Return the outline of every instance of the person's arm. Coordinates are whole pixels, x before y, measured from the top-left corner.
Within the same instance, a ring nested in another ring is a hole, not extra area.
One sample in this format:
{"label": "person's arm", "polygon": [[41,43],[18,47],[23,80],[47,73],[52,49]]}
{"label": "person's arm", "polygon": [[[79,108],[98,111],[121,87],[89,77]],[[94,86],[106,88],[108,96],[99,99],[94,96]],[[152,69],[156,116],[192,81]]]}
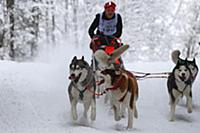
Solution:
{"label": "person's arm", "polygon": [[89,28],[88,32],[90,37],[93,38],[93,37],[95,33],[94,32],[97,27],[98,27],[99,23],[100,14],[97,14],[95,18]]}
{"label": "person's arm", "polygon": [[123,29],[122,19],[120,14],[118,14],[118,19],[117,26],[117,30],[115,34],[112,36],[114,36],[118,38],[120,38],[122,34],[122,27]]}

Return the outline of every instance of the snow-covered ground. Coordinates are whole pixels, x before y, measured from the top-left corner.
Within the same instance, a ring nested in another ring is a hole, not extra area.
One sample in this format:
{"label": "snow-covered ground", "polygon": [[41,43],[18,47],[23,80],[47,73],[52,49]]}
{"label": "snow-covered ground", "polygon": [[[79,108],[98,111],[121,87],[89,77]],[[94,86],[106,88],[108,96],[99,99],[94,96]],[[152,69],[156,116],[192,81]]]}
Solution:
{"label": "snow-covered ground", "polygon": [[[105,132],[116,133],[121,132],[123,128],[127,125],[127,120],[126,118],[118,122],[114,121],[112,110],[108,104],[104,104],[102,96],[97,100],[97,120],[92,123],[90,121],[88,126],[83,126],[81,117],[83,110],[82,106],[79,103],[78,111],[80,118],[77,122],[72,122],[70,114],[70,105],[67,93],[68,79],[68,63],[73,56],[69,56],[67,62],[57,63],[20,63],[5,61],[0,61],[0,133],[81,133],[101,133]],[[157,79],[139,80],[139,86],[140,91],[137,105],[138,106],[139,118],[134,123],[134,128],[128,131],[124,130],[122,131],[125,132],[156,133],[170,133],[174,132],[179,133],[195,133],[199,132],[200,128],[200,75],[193,86],[193,101],[194,109],[192,114],[188,114],[185,107],[184,100],[178,105],[176,112],[177,121],[173,122],[169,122],[168,119],[169,112],[168,97],[166,85],[166,79]],[[173,66],[172,62],[136,62],[134,63],[126,63],[126,67],[131,70],[149,72],[154,72],[171,71]]]}

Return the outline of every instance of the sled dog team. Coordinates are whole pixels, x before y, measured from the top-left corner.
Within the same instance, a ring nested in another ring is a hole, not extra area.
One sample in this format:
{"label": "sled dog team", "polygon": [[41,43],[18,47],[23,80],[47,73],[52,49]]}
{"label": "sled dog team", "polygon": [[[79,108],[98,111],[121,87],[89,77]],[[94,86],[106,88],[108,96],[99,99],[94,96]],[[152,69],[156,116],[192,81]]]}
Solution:
{"label": "sled dog team", "polygon": [[[100,69],[94,72],[90,65],[85,61],[83,56],[80,60],[75,56],[72,60],[70,66],[70,74],[69,78],[71,81],[68,88],[68,92],[71,105],[71,113],[73,120],[77,120],[78,117],[77,112],[77,104],[82,103],[84,107],[84,111],[83,115],[86,119],[89,110],[91,110],[90,117],[93,122],[96,118],[96,100],[95,102],[97,84],[95,78],[96,80],[96,74],[101,80],[102,78],[101,82],[104,86],[104,91],[105,95],[109,95],[109,100],[110,98],[112,108],[114,112],[114,118],[117,122],[123,117],[126,109],[127,109],[128,113],[128,121],[127,128],[129,129],[133,127],[133,117],[137,118],[138,114],[136,104],[138,97],[138,84],[136,78],[132,73],[128,71],[123,69],[117,68],[113,65],[114,60],[120,56],[122,52],[116,56],[117,55],[108,55],[102,50],[97,50],[94,55],[95,59],[98,63]],[[195,59],[191,60],[185,59],[184,60],[180,58],[180,51],[176,50],[172,52],[172,61],[176,64],[173,70],[168,77],[167,84],[169,96],[170,104],[170,121],[175,121],[175,109],[180,99],[184,96],[186,97],[186,104],[188,113],[192,113],[192,85],[196,78],[198,72],[198,68]]]}

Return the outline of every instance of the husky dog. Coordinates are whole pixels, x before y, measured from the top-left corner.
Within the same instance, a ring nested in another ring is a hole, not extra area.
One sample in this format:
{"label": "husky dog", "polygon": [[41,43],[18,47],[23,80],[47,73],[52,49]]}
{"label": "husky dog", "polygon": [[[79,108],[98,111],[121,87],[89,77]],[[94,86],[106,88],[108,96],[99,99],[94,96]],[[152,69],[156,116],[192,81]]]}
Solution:
{"label": "husky dog", "polygon": [[195,80],[199,70],[197,65],[196,62],[195,58],[194,57],[192,61],[191,61],[186,58],[185,60],[181,59],[180,56],[181,52],[178,50],[174,50],[171,55],[172,59],[172,60],[176,65],[178,61],[182,62],[186,62],[188,67],[189,67],[190,70],[192,74],[192,84]]}
{"label": "husky dog", "polygon": [[77,111],[76,107],[78,102],[82,102],[84,106],[84,117],[87,118],[87,114],[90,107],[91,107],[91,119],[93,122],[96,118],[96,104],[95,97],[94,93],[96,89],[96,84],[94,75],[92,70],[88,63],[84,60],[84,57],[81,58],[83,59],[77,59],[77,57],[75,56],[72,61],[70,65],[70,74],[69,78],[71,81],[71,82],[68,88],[68,92],[71,105],[71,111],[73,119],[73,120],[77,120],[78,116],[77,115]]}
{"label": "husky dog", "polygon": [[94,54],[94,56],[97,61],[99,65],[100,71],[98,74],[99,76],[104,78],[104,81],[105,87],[108,93],[110,93],[110,98],[112,106],[114,110],[114,117],[116,121],[119,121],[123,116],[124,111],[125,113],[125,109],[128,109],[128,123],[127,128],[132,128],[133,124],[133,117],[137,118],[138,116],[136,105],[136,101],[138,97],[138,86],[137,81],[134,75],[128,71],[124,70],[123,68],[117,67],[114,65],[115,59],[119,58],[129,47],[129,45],[125,45],[117,49],[110,55],[106,54],[105,51],[101,50],[97,50]]}
{"label": "husky dog", "polygon": [[136,105],[136,103],[138,96],[138,86],[137,81],[135,77],[124,70],[116,70],[110,69],[106,69],[102,71],[101,72],[105,80],[105,85],[107,89],[106,90],[110,92],[111,96],[111,101],[114,111],[114,117],[116,121],[119,121],[122,117],[122,113],[124,113],[125,109],[128,109],[128,124],[127,129],[132,128],[133,124],[133,117],[137,118],[138,116]]}
{"label": "husky dog", "polygon": [[[99,69],[95,71],[96,75],[100,80],[101,78],[100,70],[101,72],[101,70],[110,69],[115,69],[120,67],[123,68],[123,64],[119,65],[117,65],[115,64],[115,60],[118,58],[120,58],[120,55],[129,48],[129,45],[124,45],[115,50],[114,51],[112,54],[108,55],[104,50],[100,49],[95,52],[93,58],[94,56],[94,58],[97,63],[96,63],[98,68]],[[105,101],[103,102],[107,103],[110,99],[109,96],[110,98],[110,93],[107,93],[105,97]],[[102,91],[105,87],[104,86],[100,86]],[[111,102],[113,101],[110,101],[111,105],[112,104]],[[104,87],[103,89],[101,88]]]}
{"label": "husky dog", "polygon": [[187,109],[188,113],[191,113],[192,111],[192,84],[193,80],[192,77],[192,73],[190,69],[187,64],[187,61],[179,60],[178,60],[176,65],[171,74],[168,78],[167,84],[170,101],[171,111],[170,117],[170,121],[174,121],[175,119],[175,110],[176,106],[181,98],[184,96],[186,96],[187,104]]}

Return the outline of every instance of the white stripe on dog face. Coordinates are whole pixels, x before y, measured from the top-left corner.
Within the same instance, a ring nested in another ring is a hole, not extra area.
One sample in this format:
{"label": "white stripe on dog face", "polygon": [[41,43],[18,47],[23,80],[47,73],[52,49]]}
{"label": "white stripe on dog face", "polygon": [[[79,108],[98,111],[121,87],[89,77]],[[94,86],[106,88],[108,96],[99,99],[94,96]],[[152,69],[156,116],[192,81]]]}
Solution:
{"label": "white stripe on dog face", "polygon": [[81,76],[79,80],[79,82],[81,82],[85,80],[88,74],[88,70],[86,68],[82,68],[82,70],[81,68],[79,72],[81,72]]}
{"label": "white stripe on dog face", "polygon": [[75,77],[79,77],[77,76],[81,73],[81,69],[80,66],[72,64],[72,69],[70,69],[70,74],[75,74]]}

